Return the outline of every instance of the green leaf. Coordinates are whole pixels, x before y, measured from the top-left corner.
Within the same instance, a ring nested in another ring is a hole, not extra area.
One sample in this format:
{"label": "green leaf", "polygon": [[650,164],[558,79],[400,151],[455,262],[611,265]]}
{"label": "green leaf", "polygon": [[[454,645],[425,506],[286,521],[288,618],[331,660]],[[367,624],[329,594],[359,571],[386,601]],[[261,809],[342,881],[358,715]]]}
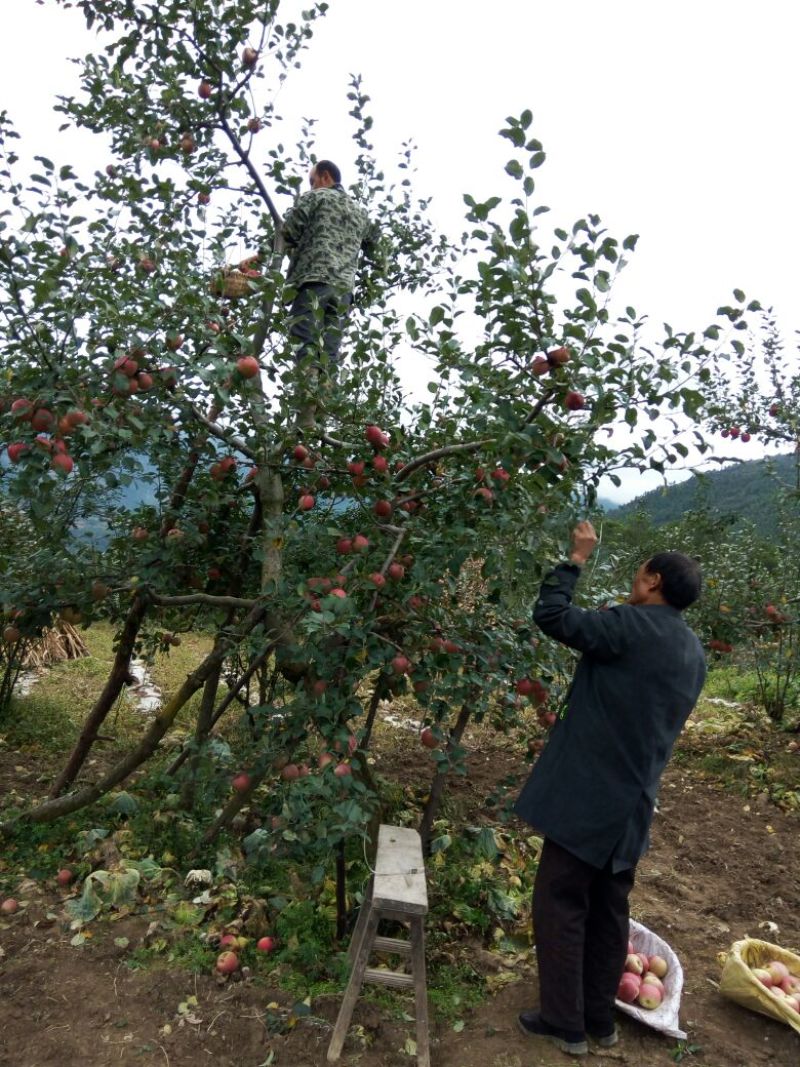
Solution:
{"label": "green leaf", "polygon": [[521,179],[523,176],[523,169],[518,160],[513,159],[508,161],[505,167],[505,171],[512,177],[516,179]]}

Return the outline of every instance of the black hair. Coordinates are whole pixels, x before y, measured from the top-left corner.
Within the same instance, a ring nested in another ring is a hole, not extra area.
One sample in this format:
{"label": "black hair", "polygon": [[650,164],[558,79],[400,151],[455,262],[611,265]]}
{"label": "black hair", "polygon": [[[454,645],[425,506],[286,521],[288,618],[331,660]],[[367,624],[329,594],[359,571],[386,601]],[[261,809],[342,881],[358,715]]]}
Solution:
{"label": "black hair", "polygon": [[661,575],[661,592],[667,603],[681,611],[696,601],[700,595],[702,583],[702,572],[697,560],[677,551],[667,551],[657,553],[647,560],[644,566],[647,573]]}
{"label": "black hair", "polygon": [[316,163],[315,168],[317,174],[328,174],[336,185],[341,183],[341,174],[340,170],[334,163],[329,160],[321,160]]}

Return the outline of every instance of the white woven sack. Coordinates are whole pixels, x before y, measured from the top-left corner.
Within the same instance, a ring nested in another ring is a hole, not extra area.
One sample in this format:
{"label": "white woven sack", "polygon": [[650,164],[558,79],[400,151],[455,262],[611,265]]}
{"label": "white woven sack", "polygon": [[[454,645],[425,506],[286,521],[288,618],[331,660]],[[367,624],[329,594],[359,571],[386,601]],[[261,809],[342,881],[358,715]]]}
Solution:
{"label": "white woven sack", "polygon": [[679,1028],[680,1001],[683,984],[683,970],[676,954],[666,942],[643,925],[631,919],[629,937],[636,951],[640,951],[648,956],[659,955],[666,961],[668,968],[666,976],[662,980],[664,987],[664,996],[660,1005],[654,1009],[645,1009],[634,1004],[629,1004],[617,999],[616,1008],[649,1027],[678,1040],[686,1040],[687,1034]]}

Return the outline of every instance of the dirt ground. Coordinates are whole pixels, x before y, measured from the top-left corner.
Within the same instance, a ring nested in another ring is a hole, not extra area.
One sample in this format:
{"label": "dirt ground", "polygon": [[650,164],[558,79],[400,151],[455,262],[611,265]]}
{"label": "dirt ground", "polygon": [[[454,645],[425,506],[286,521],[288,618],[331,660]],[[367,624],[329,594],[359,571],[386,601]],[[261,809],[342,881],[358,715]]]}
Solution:
{"label": "dirt ground", "polygon": [[[4,1006],[0,1040],[0,1067],[112,1067],[193,1067],[207,1063],[224,1067],[323,1067],[339,997],[317,998],[310,1014],[282,1033],[290,998],[251,981],[224,984],[211,975],[159,968],[132,970],[127,962],[132,948],[142,941],[152,914],[92,926],[94,938],[82,948],[74,948],[56,907],[58,897],[50,890],[32,898],[28,910],[0,922],[0,986]],[[723,1000],[716,987],[720,972],[717,954],[745,935],[766,937],[796,951],[800,948],[800,814],[782,812],[764,796],[747,799],[677,760],[666,774],[653,831],[653,848],[641,863],[631,913],[667,939],[681,958],[685,974],[680,1024],[690,1034],[684,1046],[622,1016],[620,1044],[606,1051],[593,1046],[583,1062],[605,1062],[639,1067],[680,1062],[720,1067],[800,1066],[800,1037],[788,1027]],[[455,1032],[451,1024],[433,1022],[431,1063],[436,1067],[541,1067],[572,1061],[547,1043],[522,1037],[514,1027],[516,1013],[537,1003],[535,964],[531,958]],[[405,1067],[416,1062],[405,1046],[414,1035],[413,1023],[363,1000],[359,1001],[341,1061],[344,1067]],[[485,752],[471,756],[470,777],[457,786],[485,796],[488,784],[514,769],[524,776],[525,769]],[[411,776],[420,765],[416,749],[398,757]],[[776,923],[777,929],[767,934],[761,923]],[[127,948],[114,945],[122,937],[129,939]]]}

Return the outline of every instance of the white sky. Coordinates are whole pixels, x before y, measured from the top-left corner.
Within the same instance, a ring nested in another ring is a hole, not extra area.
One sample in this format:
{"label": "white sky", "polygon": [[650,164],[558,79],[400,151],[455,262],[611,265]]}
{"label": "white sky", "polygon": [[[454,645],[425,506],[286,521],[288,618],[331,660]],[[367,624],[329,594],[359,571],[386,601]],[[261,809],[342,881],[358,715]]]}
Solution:
{"label": "white sky", "polygon": [[[615,299],[678,329],[702,329],[736,286],[775,309],[787,340],[799,326],[797,254],[800,243],[798,120],[800,7],[790,0],[673,0],[669,3],[624,0],[402,0],[333,0],[298,70],[282,90],[279,109],[288,117],[317,117],[317,154],[335,159],[346,172],[353,155],[346,91],[349,73],[360,72],[371,101],[376,145],[389,172],[403,140],[418,144],[416,191],[434,197],[433,212],[439,225],[454,236],[462,230],[464,191],[483,198],[511,191],[502,170],[511,146],[496,135],[506,116],[530,107],[535,117],[531,133],[543,142],[548,162],[536,173],[538,197],[552,209],[544,224],[569,226],[576,218],[595,211],[614,236],[640,233],[639,248],[620,280]],[[75,91],[77,71],[66,60],[93,47],[79,14],[25,0],[4,0],[4,31],[0,38],[0,105],[10,112],[30,151],[77,162],[76,152],[95,156],[93,145],[55,137],[62,117],[51,114],[55,94]],[[628,497],[655,485],[634,474],[616,498]],[[725,454],[745,458],[759,454],[753,446],[727,443]],[[289,128],[280,135],[285,144],[294,142]],[[302,4],[291,0],[283,7],[296,11]],[[105,165],[102,151],[91,165]]]}

